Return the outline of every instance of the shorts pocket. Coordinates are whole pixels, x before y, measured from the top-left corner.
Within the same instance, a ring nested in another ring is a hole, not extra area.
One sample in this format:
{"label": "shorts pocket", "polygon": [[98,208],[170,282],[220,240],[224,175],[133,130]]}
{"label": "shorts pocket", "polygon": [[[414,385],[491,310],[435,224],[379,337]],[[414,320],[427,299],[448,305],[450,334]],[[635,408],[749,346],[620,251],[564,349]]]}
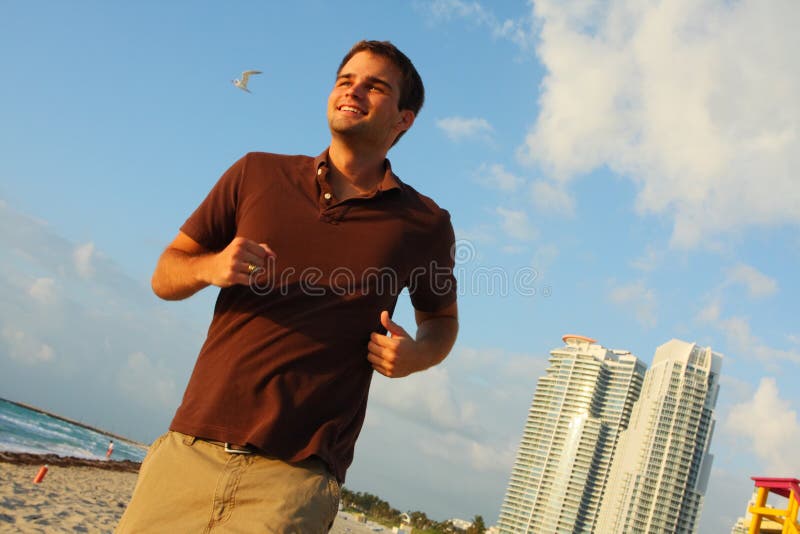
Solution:
{"label": "shorts pocket", "polygon": [[150,446],[142,462],[140,469],[141,470],[152,456],[156,453],[157,450],[169,435],[169,432],[163,434],[154,440]]}
{"label": "shorts pocket", "polygon": [[341,494],[340,486],[335,476],[328,474],[328,493],[331,504],[330,525],[332,526],[333,522],[337,516]]}

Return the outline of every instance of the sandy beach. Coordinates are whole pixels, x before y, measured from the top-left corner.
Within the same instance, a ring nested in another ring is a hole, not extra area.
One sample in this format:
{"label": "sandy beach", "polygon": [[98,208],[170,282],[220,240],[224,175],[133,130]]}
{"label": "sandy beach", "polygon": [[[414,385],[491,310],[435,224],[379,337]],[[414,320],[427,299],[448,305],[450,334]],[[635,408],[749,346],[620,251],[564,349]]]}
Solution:
{"label": "sandy beach", "polygon": [[[72,461],[55,457],[0,453],[0,532],[40,533],[71,532],[111,532],[121,516],[134,487],[137,474],[129,469],[111,470],[120,467],[116,462],[94,462],[107,464],[103,468],[90,466],[93,461]],[[32,482],[40,468],[45,463],[49,463],[49,469],[43,481],[39,485]],[[28,460],[44,460],[35,464]]]}
{"label": "sandy beach", "polygon": [[[39,533],[77,532],[94,533],[112,532],[125,508],[135,485],[138,468],[137,463],[63,458],[52,455],[40,455],[0,452],[0,532]],[[378,531],[379,525],[357,523],[354,517],[346,513],[340,513],[331,532],[335,534],[366,534]],[[49,464],[49,469],[41,484],[33,484],[33,479],[43,464]]]}

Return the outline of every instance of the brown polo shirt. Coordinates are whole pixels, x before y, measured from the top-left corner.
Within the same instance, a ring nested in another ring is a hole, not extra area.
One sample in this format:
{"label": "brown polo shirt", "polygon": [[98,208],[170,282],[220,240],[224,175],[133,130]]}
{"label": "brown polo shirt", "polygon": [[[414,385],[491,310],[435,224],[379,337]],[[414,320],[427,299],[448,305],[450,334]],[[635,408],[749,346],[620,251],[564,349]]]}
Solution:
{"label": "brown polo shirt", "polygon": [[449,214],[394,175],[387,159],[385,175],[375,195],[339,201],[334,197],[328,180],[327,151],[317,158],[249,152],[226,172],[180,230],[211,251],[222,250],[235,236],[269,244],[278,257],[251,285],[220,289],[211,326],[170,429],[203,438],[254,446],[267,455],[295,462],[316,454],[325,461],[340,481],[344,480],[364,418],[372,370],[366,356],[370,332],[386,333],[379,323],[381,310],[393,311],[399,292],[407,287],[415,309],[434,312],[456,301],[456,291],[451,250],[455,242]]}

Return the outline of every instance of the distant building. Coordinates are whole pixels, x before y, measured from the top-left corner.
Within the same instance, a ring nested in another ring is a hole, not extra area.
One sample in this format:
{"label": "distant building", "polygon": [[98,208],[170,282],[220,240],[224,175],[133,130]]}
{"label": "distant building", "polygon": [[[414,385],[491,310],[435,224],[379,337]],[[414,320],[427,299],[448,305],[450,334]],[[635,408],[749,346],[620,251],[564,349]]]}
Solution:
{"label": "distant building", "polygon": [[587,336],[565,335],[565,347],[552,350],[546,375],[539,379],[524,429],[497,526],[500,533],[589,533],[593,530],[619,434],[627,425],[634,404],[640,393],[646,365],[627,351],[605,349]]}
{"label": "distant building", "polygon": [[[748,511],[747,511],[744,517],[740,517],[734,525],[732,529],[731,534],[748,534],[750,522],[752,518],[752,514]],[[749,501],[746,508],[747,509],[755,503],[756,492],[754,491],[753,495]]]}
{"label": "distant building", "polygon": [[452,525],[459,529],[464,530],[468,529],[472,526],[472,522],[465,520],[457,518],[454,518],[449,520]]}
{"label": "distant building", "polygon": [[651,369],[647,372],[641,394],[633,410],[628,427],[620,437],[596,529],[597,533],[680,534],[696,533],[713,457],[708,453],[714,426],[714,409],[717,399],[722,356],[705,347],[673,339],[659,347],[656,351]]}
{"label": "distant building", "polygon": [[[764,518],[759,529],[759,534],[781,534],[783,530],[783,526],[782,524],[768,518]],[[745,517],[740,517],[734,525],[731,531],[731,534],[748,534],[750,525],[752,518],[752,514],[747,510]],[[753,496],[748,503],[747,509],[755,503],[755,491]]]}

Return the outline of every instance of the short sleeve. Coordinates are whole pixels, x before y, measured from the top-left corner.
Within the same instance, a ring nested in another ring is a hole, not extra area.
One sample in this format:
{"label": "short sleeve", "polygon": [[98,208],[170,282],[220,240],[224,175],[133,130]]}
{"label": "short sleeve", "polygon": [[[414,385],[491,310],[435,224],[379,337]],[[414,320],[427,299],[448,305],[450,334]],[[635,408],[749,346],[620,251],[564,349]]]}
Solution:
{"label": "short sleeve", "polygon": [[409,281],[409,292],[412,304],[416,310],[426,312],[435,312],[442,309],[456,301],[457,294],[456,281],[453,273],[454,265],[454,249],[455,239],[449,213],[445,210],[441,210],[441,216],[420,247],[421,254],[417,265],[413,268]]}
{"label": "short sleeve", "polygon": [[248,156],[244,156],[231,166],[222,176],[203,201],[179,229],[208,250],[216,251],[224,248],[236,237],[237,223],[237,210],[239,203],[241,188]]}

